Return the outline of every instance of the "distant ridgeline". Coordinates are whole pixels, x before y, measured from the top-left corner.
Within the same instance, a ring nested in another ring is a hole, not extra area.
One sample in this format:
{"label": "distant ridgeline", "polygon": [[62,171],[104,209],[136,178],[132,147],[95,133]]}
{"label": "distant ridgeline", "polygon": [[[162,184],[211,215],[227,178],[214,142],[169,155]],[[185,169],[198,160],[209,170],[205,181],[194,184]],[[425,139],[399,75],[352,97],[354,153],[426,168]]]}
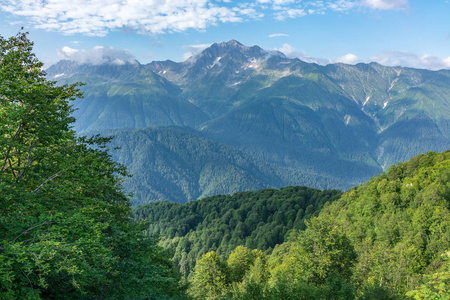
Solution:
{"label": "distant ridgeline", "polygon": [[434,71],[382,66],[376,63],[351,65],[333,64],[322,66],[288,58],[280,52],[264,50],[257,46],[247,47],[235,41],[211,45],[200,54],[181,63],[169,61],[155,62],[145,65],[136,62],[119,65],[112,63],[100,65],[80,64],[63,60],[47,69],[47,77],[60,83],[87,82],[83,89],[86,98],[74,101],[76,122],[75,129],[83,135],[98,131],[118,136],[113,146],[122,146],[121,150],[113,151],[114,157],[128,168],[136,177],[125,184],[127,191],[134,193],[133,204],[139,204],[157,200],[184,202],[215,194],[227,194],[241,191],[299,185],[322,189],[336,189],[345,190],[381,173],[391,165],[428,151],[444,151],[450,148],[450,70]]}
{"label": "distant ridgeline", "polygon": [[213,299],[228,297],[235,299],[293,299],[292,295],[303,295],[301,299],[403,299],[407,296],[417,299],[449,299],[450,289],[450,150],[438,154],[431,152],[417,156],[406,162],[392,166],[384,173],[342,194],[337,191],[322,191],[301,187],[289,187],[278,190],[268,189],[255,192],[238,193],[231,196],[214,196],[184,204],[157,202],[135,207],[133,211],[136,218],[150,221],[148,234],[161,234],[161,244],[174,251],[174,258],[181,271],[191,282],[189,293],[197,299],[207,296]]}

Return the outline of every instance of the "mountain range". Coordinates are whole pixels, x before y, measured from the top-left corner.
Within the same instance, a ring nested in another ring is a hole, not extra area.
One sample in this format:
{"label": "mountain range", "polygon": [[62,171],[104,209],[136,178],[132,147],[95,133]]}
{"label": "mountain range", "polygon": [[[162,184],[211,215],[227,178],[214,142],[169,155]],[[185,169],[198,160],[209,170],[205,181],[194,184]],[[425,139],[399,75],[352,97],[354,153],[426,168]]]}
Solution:
{"label": "mountain range", "polygon": [[180,63],[167,60],[142,64],[138,62],[118,64],[112,63],[99,65],[81,64],[71,61],[61,61],[47,69],[47,77],[61,84],[83,82],[84,98],[75,100],[75,130],[81,134],[99,133],[116,136],[111,145],[123,147],[112,151],[113,157],[128,167],[134,178],[125,182],[125,187],[135,195],[133,201],[137,204],[158,200],[169,200],[181,203],[214,194],[292,185],[303,185],[324,189],[348,189],[382,172],[391,165],[427,151],[443,151],[450,148],[450,70],[433,71],[398,67],[387,67],[376,63],[351,65],[338,63],[322,66],[287,57],[279,51],[268,51],[256,46],[248,47],[233,40],[212,45],[199,54]]}

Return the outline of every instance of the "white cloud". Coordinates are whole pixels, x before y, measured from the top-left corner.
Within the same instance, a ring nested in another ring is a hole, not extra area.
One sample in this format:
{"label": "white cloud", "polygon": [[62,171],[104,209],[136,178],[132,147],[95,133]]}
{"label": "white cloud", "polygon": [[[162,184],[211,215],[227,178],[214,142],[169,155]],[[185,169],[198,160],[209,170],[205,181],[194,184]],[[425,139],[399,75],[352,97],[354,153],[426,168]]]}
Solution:
{"label": "white cloud", "polygon": [[292,0],[257,0],[257,2],[262,3],[272,4],[277,5],[285,5],[290,4],[295,2],[299,2],[300,1]]}
{"label": "white cloud", "polygon": [[58,55],[60,59],[69,60],[74,61],[80,64],[94,64],[92,65],[109,64],[122,65],[128,63],[136,63],[134,56],[127,50],[116,49],[111,47],[97,46],[90,50],[82,50],[74,49],[66,46],[61,49],[58,49]]}
{"label": "white cloud", "polygon": [[371,57],[371,61],[374,61],[384,65],[391,66],[399,66],[433,70],[450,69],[450,57],[442,58],[435,56],[427,54],[422,55],[418,55],[414,53],[407,52],[393,51],[386,51],[380,55]]}
{"label": "white cloud", "polygon": [[336,59],[336,62],[348,64],[355,64],[362,61],[361,60],[361,59],[355,55],[350,53]]}
{"label": "white cloud", "polygon": [[392,51],[386,51],[379,55],[371,57],[369,60],[361,58],[355,55],[350,53],[333,60],[309,56],[303,51],[299,51],[289,44],[285,44],[280,48],[276,48],[275,50],[282,52],[289,58],[298,58],[305,62],[314,63],[321,65],[326,65],[332,63],[336,63],[355,64],[361,62],[377,62],[383,65],[390,66],[397,66],[433,70],[450,69],[450,56],[446,58],[442,58],[428,54],[420,55],[408,52]]}
{"label": "white cloud", "polygon": [[337,1],[328,3],[328,6],[331,10],[340,12],[344,12],[349,10],[353,8],[358,5],[353,1],[345,0],[339,0]]}
{"label": "white cloud", "polygon": [[290,36],[288,34],[280,33],[273,33],[275,34],[270,34],[269,36],[270,38],[279,37],[286,37]]}
{"label": "white cloud", "polygon": [[283,7],[276,7],[277,11],[278,9],[279,11],[275,13],[275,18],[278,20],[282,21],[286,19],[296,18],[306,16],[307,14],[307,12],[305,10],[297,8]]}
{"label": "white cloud", "polygon": [[364,6],[375,9],[386,10],[403,10],[408,8],[408,0],[362,0],[361,5]]}
{"label": "white cloud", "polygon": [[289,44],[282,44],[284,45],[280,48],[276,48],[274,49],[283,53],[289,58],[298,58],[304,56],[304,53],[297,50],[291,45]]}
{"label": "white cloud", "polygon": [[47,1],[37,0],[3,0],[0,6],[1,10],[27,18],[29,23],[33,24],[36,28],[62,32],[66,34],[82,33],[88,35],[103,36],[112,31],[124,28],[130,28],[139,32],[154,34],[191,29],[203,29],[208,26],[226,22],[241,22],[244,16],[248,18],[262,14],[248,8],[232,7],[228,4],[217,3],[212,0],[125,0],[51,0]]}
{"label": "white cloud", "polygon": [[331,63],[331,61],[327,59],[318,58],[309,56],[304,52],[303,51],[299,51],[289,44],[282,44],[284,45],[280,48],[275,48],[275,50],[282,52],[286,57],[291,58],[298,58],[303,61],[310,63],[316,63],[321,65],[325,65]]}
{"label": "white cloud", "polygon": [[198,44],[194,45],[184,45],[183,48],[187,50],[187,52],[183,54],[182,58],[183,60],[184,61],[201,53],[204,49],[205,49],[212,45],[210,44]]}
{"label": "white cloud", "polygon": [[135,31],[139,33],[155,34],[184,31],[190,29],[203,30],[210,26],[222,23],[241,22],[245,20],[263,18],[266,12],[281,21],[313,14],[324,14],[329,11],[346,12],[362,6],[373,9],[390,10],[402,10],[408,8],[408,0],[311,0],[307,1],[297,0],[249,0],[243,1],[215,0],[56,0],[0,0],[0,10],[19,16],[25,17],[28,23],[22,25],[30,25],[36,28],[52,31],[58,31],[68,35],[78,33],[95,36],[106,36],[110,31],[122,30]]}

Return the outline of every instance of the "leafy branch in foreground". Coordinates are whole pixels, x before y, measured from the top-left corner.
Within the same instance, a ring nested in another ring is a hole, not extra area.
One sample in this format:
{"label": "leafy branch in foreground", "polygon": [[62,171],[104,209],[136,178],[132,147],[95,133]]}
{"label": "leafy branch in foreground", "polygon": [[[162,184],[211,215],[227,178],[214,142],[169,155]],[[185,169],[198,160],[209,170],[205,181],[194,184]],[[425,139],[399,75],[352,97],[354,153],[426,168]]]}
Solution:
{"label": "leafy branch in foreground", "polygon": [[90,138],[78,138],[71,128],[74,119],[71,115],[73,111],[70,101],[80,97],[79,84],[57,86],[55,82],[46,80],[42,65],[32,52],[32,44],[24,32],[5,40],[0,36],[0,274],[0,299],[76,298],[123,299],[124,295],[131,299],[142,298],[180,298],[184,293],[168,256],[157,244],[155,238],[142,235],[143,227],[130,220],[129,198],[123,191],[121,183],[128,174],[124,167],[114,162],[106,149],[109,139],[97,136]]}

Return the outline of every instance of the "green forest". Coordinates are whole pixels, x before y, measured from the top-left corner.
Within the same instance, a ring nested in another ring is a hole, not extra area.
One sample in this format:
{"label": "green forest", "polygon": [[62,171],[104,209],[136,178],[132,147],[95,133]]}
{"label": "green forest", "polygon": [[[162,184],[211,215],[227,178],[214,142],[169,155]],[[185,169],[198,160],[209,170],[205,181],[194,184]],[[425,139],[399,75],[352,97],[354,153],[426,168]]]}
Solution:
{"label": "green forest", "polygon": [[183,276],[187,277],[198,259],[207,252],[213,250],[222,256],[228,256],[237,246],[242,245],[252,249],[258,249],[269,253],[276,245],[284,242],[292,230],[304,230],[306,226],[304,221],[318,214],[325,204],[337,200],[342,193],[336,190],[324,191],[303,187],[287,187],[279,190],[273,189],[267,189],[255,192],[242,192],[231,195],[217,195],[190,202],[183,205],[172,202],[156,202],[132,208],[135,219],[145,219],[151,222],[146,232],[151,236],[157,235],[161,237],[160,244],[169,249],[174,249],[174,261],[178,266]]}
{"label": "green forest", "polygon": [[212,196],[183,204],[161,201],[131,208],[130,196],[121,185],[131,176],[124,166],[114,161],[109,149],[112,137],[79,137],[73,129],[72,101],[83,96],[79,84],[59,85],[46,79],[41,63],[32,52],[33,43],[21,32],[7,39],[0,38],[0,299],[450,299],[450,151],[421,154],[405,162],[392,166],[385,172],[363,184],[344,192],[293,186],[282,188]]}
{"label": "green forest", "polygon": [[437,154],[433,152],[417,156],[407,162],[390,167],[388,171],[369,181],[342,194],[337,191],[322,191],[301,187],[289,187],[278,190],[270,189],[224,196],[213,196],[182,205],[168,202],[157,202],[133,208],[135,218],[149,220],[147,233],[151,235],[158,234],[161,238],[160,244],[174,253],[173,259],[189,286],[188,294],[195,299],[436,299],[450,299],[450,151]]}

